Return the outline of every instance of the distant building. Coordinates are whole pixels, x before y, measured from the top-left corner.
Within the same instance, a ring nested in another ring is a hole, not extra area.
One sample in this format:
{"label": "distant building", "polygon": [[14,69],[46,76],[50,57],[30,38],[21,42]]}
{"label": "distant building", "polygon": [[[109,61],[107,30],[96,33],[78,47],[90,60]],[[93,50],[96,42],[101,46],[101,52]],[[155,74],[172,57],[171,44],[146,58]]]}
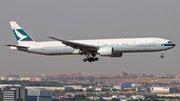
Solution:
{"label": "distant building", "polygon": [[53,91],[48,90],[44,89],[29,89],[28,92],[28,99],[27,97],[28,100],[26,101],[52,101]]}
{"label": "distant building", "polygon": [[3,91],[3,101],[14,101],[16,98],[16,91],[14,90],[8,89],[10,90],[7,90]]}
{"label": "distant building", "polygon": [[27,101],[27,89],[24,88],[26,87],[20,87],[16,88],[16,98],[19,98],[23,100],[21,101]]}
{"label": "distant building", "polygon": [[121,72],[120,73],[120,77],[125,77],[129,74],[124,71],[123,71]]}
{"label": "distant building", "polygon": [[39,77],[34,76],[31,76],[27,77],[22,77],[21,76],[20,81],[41,81],[41,78]]}
{"label": "distant building", "polygon": [[21,77],[20,80],[23,81],[30,81],[30,77]]}
{"label": "distant building", "polygon": [[10,74],[4,77],[2,75],[0,78],[2,80],[15,81],[19,80],[19,75]]}
{"label": "distant building", "polygon": [[131,87],[138,87],[142,86],[141,83],[137,82],[133,83],[131,83]]}
{"label": "distant building", "polygon": [[163,93],[176,92],[178,91],[178,88],[174,87],[150,87],[150,91],[153,92],[157,92],[155,93],[159,92],[157,93]]}
{"label": "distant building", "polygon": [[156,93],[169,93],[170,92],[170,88],[168,87],[150,87],[150,91]]}
{"label": "distant building", "polygon": [[141,92],[150,92],[150,88],[146,87],[138,87],[138,91]]}
{"label": "distant building", "polygon": [[64,88],[69,87],[71,87],[75,89],[82,89],[82,85],[63,85]]}
{"label": "distant building", "polygon": [[119,91],[123,90],[123,87],[121,86],[113,86],[113,89],[117,89],[115,90]]}
{"label": "distant building", "polygon": [[0,80],[7,80],[7,78],[3,76],[0,76]]}
{"label": "distant building", "polygon": [[158,94],[156,95],[161,97],[163,96],[168,97],[180,97],[180,94],[176,93],[171,93],[173,94]]}
{"label": "distant building", "polygon": [[142,95],[133,95],[132,94],[131,99],[136,99],[141,100],[139,99],[143,100],[146,98]]}
{"label": "distant building", "polygon": [[0,89],[2,89],[2,90],[7,88],[5,87],[20,87],[22,85],[18,84],[0,84]]}
{"label": "distant building", "polygon": [[14,81],[41,81],[41,77],[35,76],[19,77],[19,75],[8,75],[6,76],[0,76],[0,80]]}
{"label": "distant building", "polygon": [[81,77],[81,73],[73,73],[72,76],[75,77]]}
{"label": "distant building", "polygon": [[44,89],[54,91],[54,90],[58,90],[62,91],[66,88],[62,87],[49,87],[39,86],[35,87],[37,86],[26,86],[26,89],[29,89],[27,90],[32,89]]}
{"label": "distant building", "polygon": [[49,75],[47,74],[42,74],[42,77],[47,77]]}
{"label": "distant building", "polygon": [[24,88],[26,87],[6,87],[3,91],[3,101],[15,101],[17,99],[21,99],[23,101],[27,101],[27,89]]}
{"label": "distant building", "polygon": [[128,101],[126,95],[119,95],[119,97],[120,101]]}
{"label": "distant building", "polygon": [[128,82],[122,82],[121,86],[126,87],[131,87],[131,84]]}
{"label": "distant building", "polygon": [[19,77],[8,77],[7,80],[10,81],[19,81]]}

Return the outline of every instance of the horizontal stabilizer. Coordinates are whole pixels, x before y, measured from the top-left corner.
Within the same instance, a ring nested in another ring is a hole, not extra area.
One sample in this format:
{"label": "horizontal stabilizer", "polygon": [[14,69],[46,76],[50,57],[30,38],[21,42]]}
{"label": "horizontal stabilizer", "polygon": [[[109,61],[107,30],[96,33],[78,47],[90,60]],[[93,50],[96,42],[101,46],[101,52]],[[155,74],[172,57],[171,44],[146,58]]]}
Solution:
{"label": "horizontal stabilizer", "polygon": [[28,48],[28,47],[16,45],[8,44],[4,46],[14,47],[21,48],[27,48]]}

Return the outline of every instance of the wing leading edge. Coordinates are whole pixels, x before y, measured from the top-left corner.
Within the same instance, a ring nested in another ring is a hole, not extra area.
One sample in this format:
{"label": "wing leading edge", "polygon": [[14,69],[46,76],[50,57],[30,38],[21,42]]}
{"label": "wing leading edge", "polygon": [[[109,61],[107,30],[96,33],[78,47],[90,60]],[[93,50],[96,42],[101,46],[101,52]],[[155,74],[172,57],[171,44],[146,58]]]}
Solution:
{"label": "wing leading edge", "polygon": [[59,41],[66,45],[76,49],[85,50],[89,50],[96,51],[100,48],[98,46],[90,45],[79,43],[65,40],[54,38],[56,37],[47,37],[54,40]]}

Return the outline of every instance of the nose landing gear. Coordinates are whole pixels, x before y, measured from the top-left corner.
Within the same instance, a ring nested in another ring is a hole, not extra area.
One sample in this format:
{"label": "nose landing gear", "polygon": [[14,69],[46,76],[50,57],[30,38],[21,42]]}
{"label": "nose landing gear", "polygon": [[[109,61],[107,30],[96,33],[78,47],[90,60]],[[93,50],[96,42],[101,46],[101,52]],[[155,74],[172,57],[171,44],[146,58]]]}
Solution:
{"label": "nose landing gear", "polygon": [[164,55],[159,56],[162,58],[164,58]]}
{"label": "nose landing gear", "polygon": [[164,58],[164,53],[167,51],[162,51],[160,57],[163,58]]}

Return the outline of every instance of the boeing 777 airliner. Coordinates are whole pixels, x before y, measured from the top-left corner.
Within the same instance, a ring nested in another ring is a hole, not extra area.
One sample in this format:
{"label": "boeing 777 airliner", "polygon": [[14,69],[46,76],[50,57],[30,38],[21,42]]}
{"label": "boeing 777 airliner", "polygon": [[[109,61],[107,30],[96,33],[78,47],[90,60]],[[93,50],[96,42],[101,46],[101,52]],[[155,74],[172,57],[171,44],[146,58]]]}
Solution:
{"label": "boeing 777 airliner", "polygon": [[101,56],[112,57],[122,57],[123,53],[138,52],[161,52],[161,56],[159,57],[163,58],[165,56],[163,55],[165,51],[175,47],[175,43],[169,40],[161,38],[157,38],[153,37],[149,38],[129,38],[109,39],[101,39],[81,40],[66,40],[60,39],[53,37],[48,37],[51,39],[56,40],[54,41],[36,42],[33,38],[28,35],[15,21],[10,21],[10,24],[14,34],[17,40],[18,44],[14,45],[15,44],[8,44],[5,46],[10,46],[11,49],[15,49],[15,50],[44,55],[67,55],[78,54],[86,56],[85,57],[82,61],[87,62],[85,61],[92,62],[100,60],[96,56],[97,54]]}

